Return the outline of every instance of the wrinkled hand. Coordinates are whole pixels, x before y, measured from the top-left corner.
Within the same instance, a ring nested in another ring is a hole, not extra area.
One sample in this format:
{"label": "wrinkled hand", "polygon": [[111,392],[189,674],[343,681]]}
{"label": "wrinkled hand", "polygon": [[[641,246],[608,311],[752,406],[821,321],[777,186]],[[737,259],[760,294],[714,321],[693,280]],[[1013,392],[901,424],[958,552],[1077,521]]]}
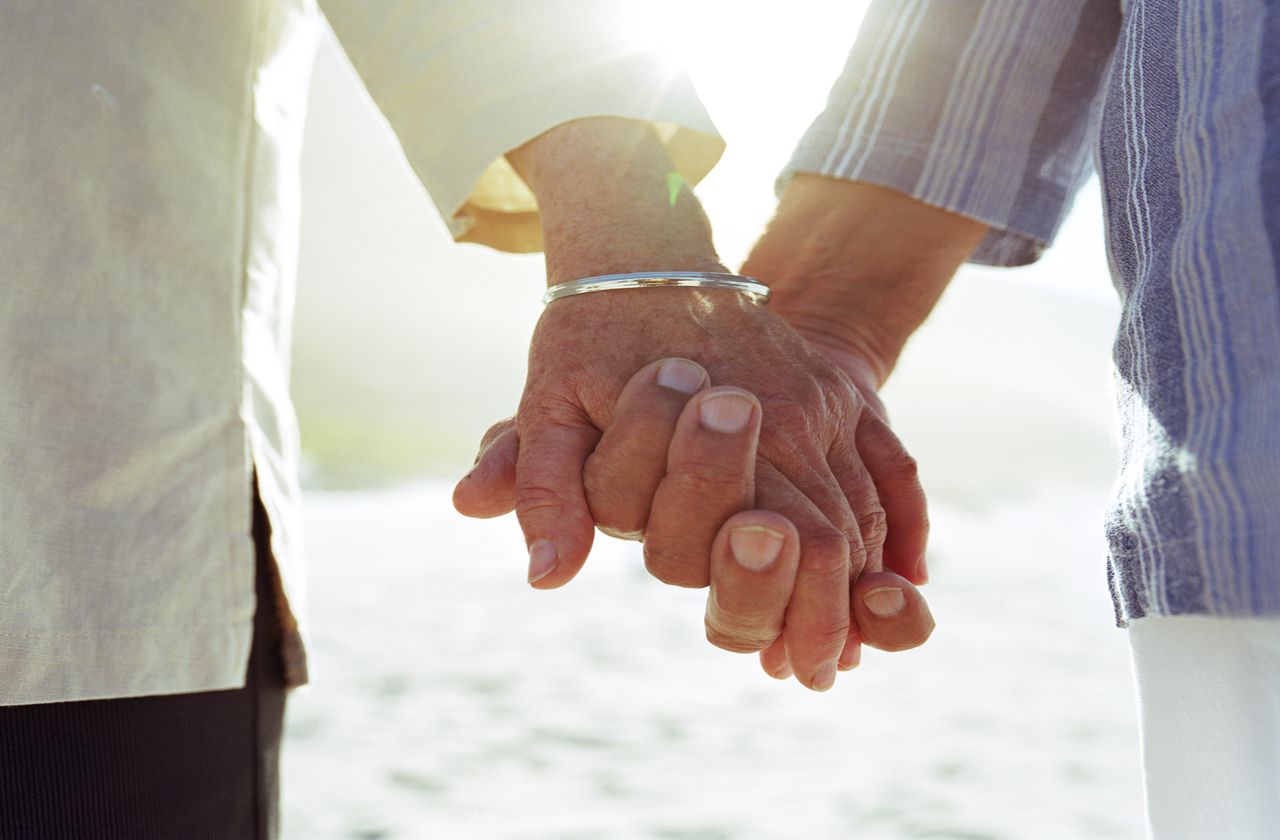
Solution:
{"label": "wrinkled hand", "polygon": [[[476,469],[459,487],[455,503],[467,515],[497,515],[515,507],[530,549],[530,578],[538,588],[558,587],[572,578],[587,557],[596,523],[611,534],[644,535],[646,565],[657,578],[680,586],[712,586],[708,604],[708,637],[727,650],[762,650],[762,665],[777,677],[792,671],[809,688],[829,688],[838,667],[855,665],[860,639],[894,650],[921,643],[933,625],[922,600],[908,581],[923,582],[922,558],[927,532],[924,501],[910,457],[844,370],[810,346],[779,317],[731,292],[663,289],[606,292],[569,298],[547,307],[531,346],[529,376],[514,426],[492,428]],[[877,618],[866,605],[894,601],[902,593],[900,610],[886,619]]]}

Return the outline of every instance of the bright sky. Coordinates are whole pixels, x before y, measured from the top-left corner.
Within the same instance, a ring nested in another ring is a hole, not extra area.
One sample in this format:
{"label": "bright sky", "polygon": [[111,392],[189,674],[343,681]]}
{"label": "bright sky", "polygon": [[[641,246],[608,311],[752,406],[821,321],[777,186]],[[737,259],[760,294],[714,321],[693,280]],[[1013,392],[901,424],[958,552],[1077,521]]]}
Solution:
{"label": "bright sky", "polygon": [[619,25],[645,42],[667,45],[679,63],[688,69],[700,95],[729,146],[724,158],[698,190],[715,227],[717,241],[724,258],[733,268],[740,263],[773,207],[772,181],[804,130],[823,106],[830,86],[838,74],[868,4],[864,2],[833,3],[828,0],[793,0],[789,3],[718,0],[615,0],[620,8]]}

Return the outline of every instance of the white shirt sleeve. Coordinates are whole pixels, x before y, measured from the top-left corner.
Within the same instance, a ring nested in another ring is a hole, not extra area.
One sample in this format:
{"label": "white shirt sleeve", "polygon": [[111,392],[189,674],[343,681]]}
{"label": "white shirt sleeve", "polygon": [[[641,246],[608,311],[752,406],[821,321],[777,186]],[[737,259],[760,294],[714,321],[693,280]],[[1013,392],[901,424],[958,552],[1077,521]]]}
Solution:
{"label": "white shirt sleeve", "polygon": [[632,118],[654,122],[676,168],[691,185],[698,182],[718,160],[724,144],[686,77],[657,45],[637,43],[618,23],[613,5],[585,0],[526,0],[450,2],[439,0],[320,0],[338,38],[378,106],[390,122],[409,161],[457,240],[475,242],[516,253],[541,250],[541,234],[535,198],[502,155],[566,121],[595,116]]}

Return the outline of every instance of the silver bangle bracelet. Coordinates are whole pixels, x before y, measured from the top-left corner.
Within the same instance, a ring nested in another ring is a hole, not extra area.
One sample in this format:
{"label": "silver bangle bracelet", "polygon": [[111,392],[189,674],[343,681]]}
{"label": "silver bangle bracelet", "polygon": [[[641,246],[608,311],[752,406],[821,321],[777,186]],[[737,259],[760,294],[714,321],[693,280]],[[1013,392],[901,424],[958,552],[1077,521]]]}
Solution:
{"label": "silver bangle bracelet", "polygon": [[671,287],[725,288],[740,292],[756,303],[765,304],[770,296],[770,288],[753,278],[733,274],[698,272],[639,272],[634,273],[594,276],[558,284],[548,288],[542,299],[544,305],[566,297],[598,291],[665,286]]}

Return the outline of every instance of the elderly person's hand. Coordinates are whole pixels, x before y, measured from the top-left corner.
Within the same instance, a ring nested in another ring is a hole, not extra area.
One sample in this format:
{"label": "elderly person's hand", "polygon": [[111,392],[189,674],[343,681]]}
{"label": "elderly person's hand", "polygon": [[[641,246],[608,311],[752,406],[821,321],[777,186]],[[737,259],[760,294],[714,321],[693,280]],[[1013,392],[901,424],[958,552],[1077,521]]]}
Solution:
{"label": "elderly person's hand", "polygon": [[[862,544],[851,561],[847,536],[838,533],[756,448],[762,417],[761,405],[751,393],[732,386],[707,386],[710,377],[699,364],[672,357],[643,367],[622,389],[602,436],[585,431],[596,445],[586,461],[584,487],[592,518],[608,533],[645,539],[646,562],[659,578],[686,586],[710,586],[706,616],[707,637],[716,645],[732,651],[764,651],[761,662],[771,675],[786,678],[817,642],[843,640],[840,667],[853,667],[857,661],[859,639],[884,650],[901,650],[922,643],[934,626],[926,605],[911,583],[896,574],[880,571],[883,554],[878,539],[868,552]],[[505,514],[517,502],[517,434],[509,421],[491,429],[475,469],[455,495],[460,510],[475,515]],[[777,510],[795,511],[820,541],[812,556],[829,564],[818,568],[803,558],[801,531]],[[850,634],[823,639],[810,633],[815,618],[840,621]],[[758,495],[755,491],[757,471],[773,476]],[[909,501],[918,497],[912,478],[904,476],[912,486],[902,488]],[[580,463],[580,457],[561,456],[551,463]],[[861,569],[850,600],[849,577]],[[815,687],[826,688],[826,681],[807,681]],[[747,510],[754,502],[767,510]]]}
{"label": "elderly person's hand", "polygon": [[[845,370],[814,349],[777,315],[729,291],[649,289],[597,293],[561,300],[547,308],[531,344],[529,375],[514,428],[520,442],[512,497],[530,550],[530,578],[540,587],[555,587],[571,579],[586,558],[596,521],[616,532],[644,531],[648,566],[663,581],[701,586],[713,579],[707,560],[715,547],[724,520],[749,505],[750,429],[761,423],[753,484],[755,505],[791,522],[799,555],[777,641],[764,654],[765,669],[780,675],[790,668],[805,685],[823,690],[832,684],[838,664],[853,665],[859,636],[851,620],[850,581],[886,565],[906,579],[895,589],[911,607],[897,616],[919,618],[919,600],[906,580],[922,581],[926,510],[913,463]],[[687,191],[668,204],[665,154],[654,138],[626,121],[589,120],[560,127],[508,157],[537,194],[542,210],[549,282],[628,270],[720,270],[701,211]],[[672,362],[651,369],[651,385],[672,395],[663,402],[623,393],[631,376],[657,358],[694,359],[716,384],[737,385],[760,400],[757,408],[744,392],[720,391],[698,398],[698,428],[720,435],[741,434],[737,467],[725,470],[699,446],[682,450],[670,429],[689,395],[706,383]],[[499,434],[470,481],[464,482],[456,497],[460,510],[473,515],[500,513],[507,503],[486,476],[515,449]],[[715,640],[736,649],[759,645],[770,637],[739,632]],[[733,596],[717,586],[712,607]],[[751,589],[750,580],[725,583]]]}

